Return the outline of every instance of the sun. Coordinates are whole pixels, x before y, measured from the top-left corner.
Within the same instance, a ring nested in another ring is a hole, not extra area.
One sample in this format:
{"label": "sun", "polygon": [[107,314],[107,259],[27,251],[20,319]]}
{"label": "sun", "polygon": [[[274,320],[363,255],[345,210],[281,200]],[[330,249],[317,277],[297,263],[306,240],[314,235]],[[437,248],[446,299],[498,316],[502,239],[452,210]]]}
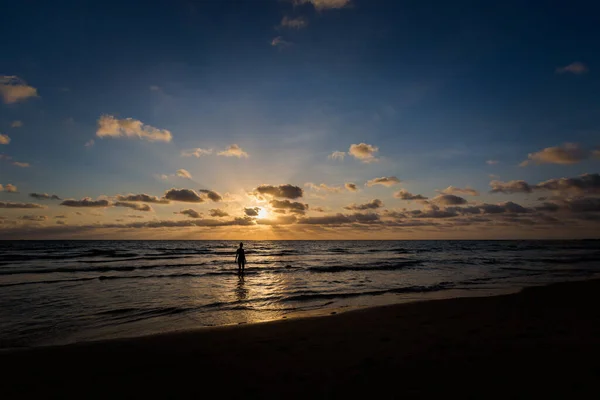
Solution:
{"label": "sun", "polygon": [[264,219],[268,218],[269,214],[268,210],[265,208],[261,208],[258,214],[258,218],[263,219]]}

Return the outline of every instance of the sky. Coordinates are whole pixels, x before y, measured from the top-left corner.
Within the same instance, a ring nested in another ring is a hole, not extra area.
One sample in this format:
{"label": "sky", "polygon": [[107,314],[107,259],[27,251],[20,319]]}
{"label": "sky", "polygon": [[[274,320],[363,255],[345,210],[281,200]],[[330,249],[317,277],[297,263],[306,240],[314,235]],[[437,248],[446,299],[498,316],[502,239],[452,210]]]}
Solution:
{"label": "sky", "polygon": [[10,3],[0,15],[3,55],[0,59],[0,239],[538,239],[600,238],[600,97],[599,6],[589,1],[525,2],[338,0],[159,0],[150,2],[60,1],[24,1]]}

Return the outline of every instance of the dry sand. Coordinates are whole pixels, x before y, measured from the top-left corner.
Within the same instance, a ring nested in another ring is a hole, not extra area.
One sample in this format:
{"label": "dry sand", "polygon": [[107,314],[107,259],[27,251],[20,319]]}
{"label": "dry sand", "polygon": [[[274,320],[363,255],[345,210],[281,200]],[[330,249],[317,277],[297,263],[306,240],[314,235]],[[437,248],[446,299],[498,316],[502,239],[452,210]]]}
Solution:
{"label": "dry sand", "polygon": [[1,376],[0,397],[5,398],[24,398],[32,395],[60,398],[148,398],[273,398],[376,397],[527,398],[541,396],[556,398],[596,397],[600,389],[600,311],[600,279],[527,289],[517,294],[480,298],[464,298],[397,305],[360,310],[324,317],[317,317],[110,341],[0,353]]}

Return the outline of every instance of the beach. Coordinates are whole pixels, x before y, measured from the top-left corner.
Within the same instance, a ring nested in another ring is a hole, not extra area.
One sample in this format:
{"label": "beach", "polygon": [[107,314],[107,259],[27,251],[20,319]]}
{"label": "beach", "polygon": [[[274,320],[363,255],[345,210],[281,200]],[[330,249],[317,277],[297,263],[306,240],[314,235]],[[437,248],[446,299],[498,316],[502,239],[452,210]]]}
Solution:
{"label": "beach", "polygon": [[516,294],[487,297],[437,300],[370,308],[317,317],[286,319],[271,322],[220,327],[142,337],[0,352],[4,398],[21,398],[32,395],[62,398],[158,398],[196,398],[209,396],[220,398],[309,398],[376,396],[408,397],[453,396],[487,398],[545,396],[571,398],[597,393],[598,363],[600,352],[600,314],[597,307],[600,279],[528,288]]}

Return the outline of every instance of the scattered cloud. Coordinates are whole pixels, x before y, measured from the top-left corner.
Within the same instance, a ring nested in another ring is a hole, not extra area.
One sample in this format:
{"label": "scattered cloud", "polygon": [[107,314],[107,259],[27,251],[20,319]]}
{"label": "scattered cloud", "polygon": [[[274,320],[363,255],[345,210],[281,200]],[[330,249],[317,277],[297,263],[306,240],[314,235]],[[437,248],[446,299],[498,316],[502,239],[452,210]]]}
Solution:
{"label": "scattered cloud", "polygon": [[378,223],[380,222],[380,218],[378,214],[372,213],[362,213],[346,214],[338,213],[333,215],[328,215],[316,217],[307,217],[298,220],[298,224],[317,225],[339,225],[357,223],[367,224]]}
{"label": "scattered cloud", "polygon": [[358,191],[358,188],[356,184],[352,183],[345,183],[345,187],[348,191],[352,191],[353,192]]}
{"label": "scattered cloud", "polygon": [[0,208],[22,209],[27,209],[38,208],[42,209],[47,207],[42,205],[33,203],[26,203],[6,202],[0,202]]}
{"label": "scattered cloud", "polygon": [[388,187],[398,184],[401,182],[397,177],[393,176],[389,177],[385,177],[375,178],[368,181],[367,181],[366,185],[370,187],[376,185],[382,185]]}
{"label": "scattered cloud", "polygon": [[492,180],[489,184],[492,188],[489,193],[503,193],[507,194],[520,193],[531,193],[533,188],[524,180],[514,180],[507,182]]}
{"label": "scattered cloud", "polygon": [[207,198],[214,202],[219,202],[223,200],[223,197],[218,193],[214,191],[205,189],[201,189],[198,191],[202,194],[206,195]]}
{"label": "scattered cloud", "polygon": [[329,160],[330,159],[337,160],[344,160],[346,153],[344,152],[339,151],[335,151],[328,155]]}
{"label": "scattered cloud", "polygon": [[402,200],[425,200],[428,198],[419,194],[416,195],[411,193],[404,189],[401,189],[401,190],[395,193],[394,192],[394,197],[398,198]]}
{"label": "scattered cloud", "polygon": [[283,49],[288,47],[292,45],[292,43],[285,40],[284,40],[282,36],[276,36],[271,42],[271,46],[275,47],[279,49]]}
{"label": "scattered cloud", "polygon": [[218,153],[219,156],[233,157],[244,158],[248,158],[249,156],[240,146],[236,144],[232,144],[225,150]]}
{"label": "scattered cloud", "polygon": [[54,194],[51,195],[46,193],[30,193],[29,196],[36,199],[41,200],[60,200],[62,199],[58,196]]}
{"label": "scattered cloud", "polygon": [[383,207],[383,202],[378,199],[374,199],[370,201],[370,202],[362,204],[354,204],[354,203],[344,207],[344,209],[349,210],[364,210],[375,209]]}
{"label": "scattered cloud", "polygon": [[151,203],[162,204],[170,204],[169,200],[164,198],[160,198],[146,194],[130,194],[126,195],[117,195],[116,198],[118,201],[139,202]]}
{"label": "scattered cloud", "polygon": [[439,204],[444,206],[459,205],[466,204],[467,200],[461,197],[455,195],[449,194],[441,194],[430,200],[434,203]]}
{"label": "scattered cloud", "polygon": [[213,153],[213,149],[192,148],[194,149],[192,149],[182,150],[181,155],[183,157],[194,157],[199,158],[204,155],[209,155]]}
{"label": "scattered cloud", "polygon": [[220,209],[210,209],[209,211],[209,215],[212,217],[216,217],[220,218],[221,217],[226,217],[230,215],[226,212]]}
{"label": "scattered cloud", "polygon": [[24,215],[19,217],[20,220],[23,220],[35,222],[42,222],[47,220],[47,217],[42,215]]}
{"label": "scattered cloud", "polygon": [[192,175],[186,170],[184,169],[180,169],[176,171],[177,176],[182,177],[188,179],[192,179]]}
{"label": "scattered cloud", "polygon": [[25,168],[30,167],[30,164],[25,162],[18,162],[16,161],[11,164],[18,167]]}
{"label": "scattered cloud", "polygon": [[16,120],[12,122],[10,126],[12,127],[10,128],[19,128],[23,126],[23,122],[19,120]]}
{"label": "scattered cloud", "polygon": [[478,196],[481,194],[476,190],[474,189],[469,187],[461,188],[450,186],[445,189],[442,190],[441,193],[446,194],[460,194],[472,196]]}
{"label": "scattered cloud", "polygon": [[202,217],[202,214],[193,209],[185,209],[175,213],[185,215],[191,218],[197,219]]}
{"label": "scattered cloud", "polygon": [[379,151],[378,147],[369,144],[363,143],[358,144],[353,144],[350,146],[348,154],[360,160],[365,163],[370,163],[380,161],[375,157],[375,153]]}
{"label": "scattered cloud", "polygon": [[128,202],[118,201],[113,204],[116,207],[125,207],[130,208],[137,211],[149,212],[153,211],[152,207],[147,204],[140,204],[136,202]]}
{"label": "scattered cloud", "polygon": [[66,219],[67,217],[67,216],[63,214],[64,215],[57,215],[53,217],[56,219]]}
{"label": "scattered cloud", "polygon": [[569,73],[577,74],[577,75],[586,73],[589,69],[588,68],[584,63],[578,62],[574,62],[566,66],[557,68],[556,71],[558,74]]}
{"label": "scattered cloud", "polygon": [[534,189],[542,190],[546,190],[558,192],[577,194],[577,195],[586,194],[596,194],[600,193],[600,174],[596,173],[592,174],[584,174],[577,177],[552,179],[536,184]]}
{"label": "scattered cloud", "polygon": [[270,185],[260,185],[255,189],[255,193],[263,195],[268,195],[274,197],[280,198],[295,199],[303,197],[303,189],[299,187],[288,184],[276,186]]}
{"label": "scattered cloud", "polygon": [[490,159],[491,160],[488,160],[487,159],[486,164],[491,165],[495,165],[499,163],[499,161],[498,160],[494,160]]}
{"label": "scattered cloud", "polygon": [[294,0],[294,4],[312,4],[318,11],[330,9],[340,9],[349,6],[352,2],[349,0]]}
{"label": "scattered cloud", "polygon": [[0,134],[0,144],[3,145],[7,145],[9,144],[11,140],[9,136],[4,134]]}
{"label": "scattered cloud", "polygon": [[91,139],[85,143],[84,146],[88,148],[94,146],[95,142],[94,139]]}
{"label": "scattered cloud", "polygon": [[122,119],[118,119],[110,115],[102,115],[98,121],[98,128],[96,134],[97,136],[102,138],[107,137],[135,137],[153,142],[170,142],[172,139],[172,135],[170,131],[153,127],[149,125],[144,125],[141,121],[130,118]]}
{"label": "scattered cloud", "polygon": [[545,148],[538,152],[528,154],[528,160],[523,161],[520,165],[522,167],[532,164],[561,164],[565,165],[578,163],[590,157],[592,154],[588,151],[580,147],[580,145],[575,143],[566,143],[561,146],[551,147]]}
{"label": "scattered cloud", "polygon": [[23,80],[15,76],[0,76],[0,94],[2,97],[5,104],[10,104],[15,103],[29,99],[29,98],[38,97],[37,89],[29,85]]}
{"label": "scattered cloud", "polygon": [[4,191],[7,192],[13,193],[17,193],[18,191],[16,186],[12,184],[8,184],[4,185],[4,186],[0,184],[0,192]]}
{"label": "scattered cloud", "polygon": [[185,202],[200,203],[204,201],[196,191],[189,189],[177,189],[173,188],[165,192],[165,198],[174,201]]}
{"label": "scattered cloud", "polygon": [[282,210],[286,210],[292,213],[301,214],[305,214],[309,207],[308,204],[304,204],[299,202],[292,202],[288,200],[271,200],[270,204],[272,208]]}
{"label": "scattered cloud", "polygon": [[294,29],[301,29],[307,26],[308,22],[303,17],[291,18],[287,16],[284,16],[281,22],[280,26],[282,27]]}
{"label": "scattered cloud", "polygon": [[244,208],[244,211],[245,215],[250,217],[254,217],[258,216],[261,210],[262,209],[258,207],[255,207],[251,208]]}
{"label": "scattered cloud", "polygon": [[150,91],[160,92],[161,90],[162,89],[158,86],[156,85],[152,85],[149,87]]}
{"label": "scattered cloud", "polygon": [[323,191],[331,193],[340,193],[343,189],[342,187],[336,186],[328,186],[327,184],[323,183],[316,185],[313,183],[307,182],[309,183],[305,183],[305,186],[317,191]]}
{"label": "scattered cloud", "polygon": [[87,197],[80,200],[70,199],[64,201],[59,204],[63,206],[74,207],[93,207],[97,208],[102,207],[107,207],[111,205],[107,200],[103,199],[99,200],[93,200]]}

